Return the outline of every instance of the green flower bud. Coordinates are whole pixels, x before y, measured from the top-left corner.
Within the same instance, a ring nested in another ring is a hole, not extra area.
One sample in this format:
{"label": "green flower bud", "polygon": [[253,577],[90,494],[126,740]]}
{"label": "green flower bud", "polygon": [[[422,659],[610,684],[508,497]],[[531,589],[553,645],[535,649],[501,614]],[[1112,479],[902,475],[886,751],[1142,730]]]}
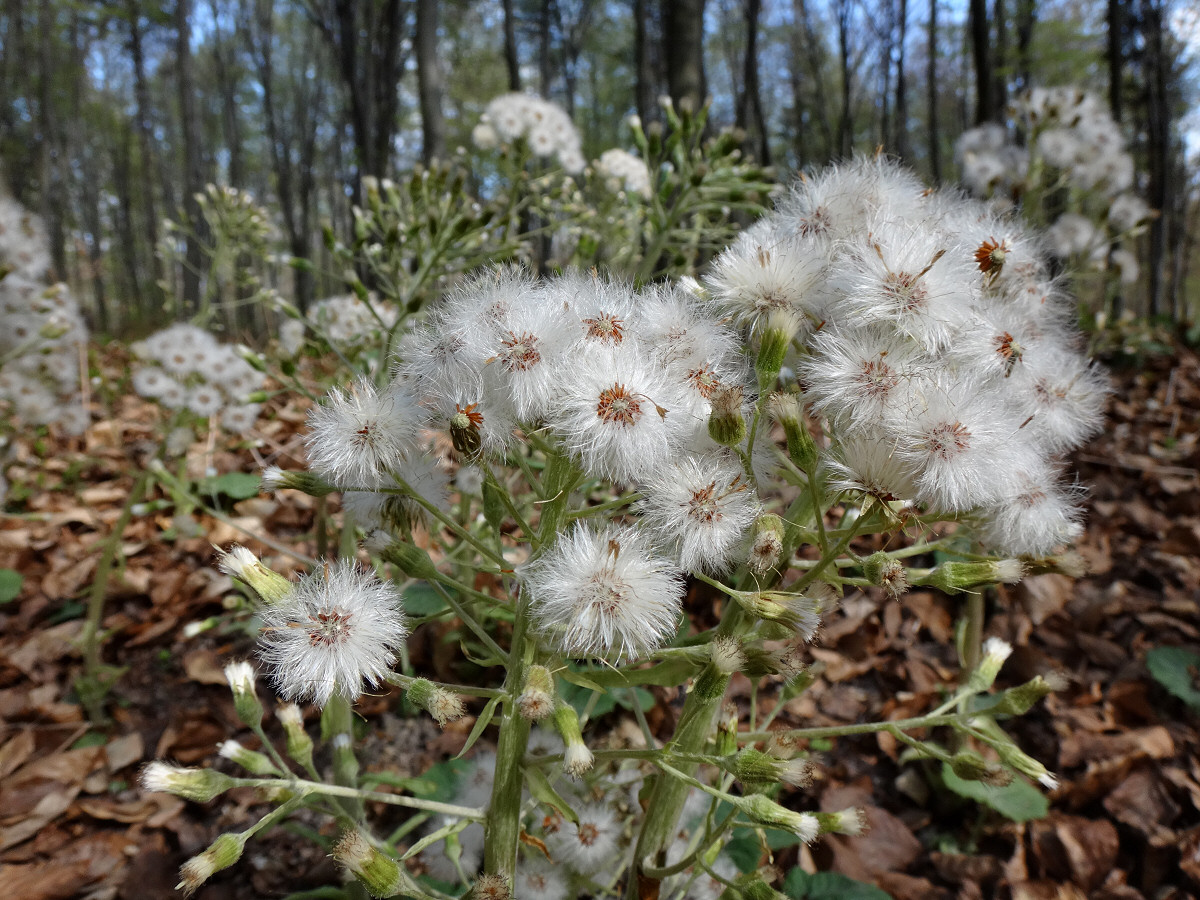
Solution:
{"label": "green flower bud", "polygon": [[593,764],[593,755],[583,741],[578,716],[573,707],[560,701],[554,709],[553,720],[556,728],[565,745],[564,760],[564,770],[573,777],[578,778],[591,769]]}
{"label": "green flower bud", "polygon": [[337,489],[310,472],[285,470],[273,465],[263,471],[260,489],[264,492],[273,492],[283,489],[293,489],[314,497],[325,497]]}
{"label": "green flower bud", "polygon": [[434,564],[426,551],[409,542],[398,540],[386,546],[380,553],[381,558],[394,565],[405,575],[411,578],[437,581],[440,576]]}
{"label": "green flower bud", "polygon": [[811,842],[819,834],[819,823],[814,815],[807,813],[797,813],[760,794],[737,797],[729,796],[724,798],[756,824],[782,829],[794,833],[805,843]]}
{"label": "green flower bud", "polygon": [[946,593],[951,594],[998,583],[1015,584],[1024,577],[1025,571],[1022,563],[1015,559],[1003,559],[974,562],[952,561],[943,563],[935,568],[925,576],[916,581],[919,585],[936,587]]}
{"label": "green flower bud", "polygon": [[1046,677],[1040,675],[1023,684],[1006,690],[997,704],[991,711],[994,715],[1023,715],[1036,703],[1055,691],[1063,688],[1064,682],[1059,676],[1053,675]]}
{"label": "green flower bud", "polygon": [[286,751],[290,759],[299,764],[307,770],[312,768],[313,762],[313,743],[304,726],[302,714],[299,706],[293,703],[288,703],[279,707],[276,714],[278,719],[285,731],[286,745]]}
{"label": "green flower bud", "polygon": [[141,781],[144,789],[151,792],[165,792],[196,802],[207,802],[224,792],[235,786],[235,780],[212,769],[183,768],[156,761],[146,766],[141,775]]}
{"label": "green flower bud", "polygon": [[737,751],[738,717],[736,706],[727,702],[722,709],[722,717],[718,723],[715,741],[717,755],[731,758]]}
{"label": "green flower bud", "polygon": [[263,717],[263,707],[256,694],[256,673],[254,667],[248,662],[240,661],[231,663],[225,666],[224,673],[232,691],[236,712],[241,722],[251,729],[257,729],[261,724]]}
{"label": "green flower bud", "polygon": [[741,385],[723,385],[715,388],[710,395],[712,410],[708,423],[709,435],[715,442],[724,446],[737,446],[744,440],[746,435],[746,423],[742,411],[744,394]]}
{"label": "green flower bud", "polygon": [[250,750],[235,740],[226,740],[218,748],[219,755],[234,762],[254,775],[262,777],[272,776],[281,774],[276,766],[265,754]]}
{"label": "green flower bud", "polygon": [[803,410],[801,400],[796,394],[774,394],[769,401],[770,414],[784,428],[789,458],[800,470],[812,475],[815,471],[818,460],[818,450],[810,432],[803,420]]}
{"label": "green flower bud", "polygon": [[695,680],[691,689],[700,699],[705,701],[716,700],[723,696],[728,685],[730,676],[715,665],[711,661],[700,673]]}
{"label": "green flower bud", "polygon": [[843,834],[851,836],[861,836],[868,828],[864,811],[859,808],[849,808],[839,812],[829,813],[815,813],[822,834],[829,833]]}
{"label": "green flower bud", "polygon": [[410,683],[405,693],[410,702],[429,713],[443,729],[447,723],[462,717],[465,711],[461,698],[457,695],[442,688],[423,678],[417,678]]}
{"label": "green flower bud", "polygon": [[864,575],[872,584],[883,588],[891,599],[895,599],[907,592],[909,585],[906,569],[901,562],[883,551],[876,551],[864,561]]}
{"label": "green flower bud", "polygon": [[175,888],[190,895],[214,874],[231,866],[241,858],[248,835],[242,834],[227,833],[221,835],[202,853],[188,860],[180,869],[181,882]]}
{"label": "green flower bud", "polygon": [[535,664],[528,671],[523,691],[516,700],[517,708],[521,716],[530,721],[539,721],[554,712],[555,692],[552,675],[547,667]]}
{"label": "green flower bud", "polygon": [[761,576],[774,569],[779,565],[782,552],[785,529],[782,519],[777,515],[768,513],[759,516],[753,526],[753,539],[749,553],[748,566],[752,571]]}
{"label": "green flower bud", "polygon": [[995,681],[1005,660],[1012,654],[1012,646],[1000,638],[992,637],[985,641],[982,648],[983,653],[979,663],[971,673],[968,680],[968,687],[975,692],[982,692],[990,688]]}
{"label": "green flower bud", "polygon": [[1001,743],[996,746],[997,753],[1004,764],[1038,782],[1046,789],[1053,791],[1058,787],[1058,780],[1042,763],[1031,757],[1014,744],[1008,743]]}
{"label": "green flower bud", "polygon": [[294,588],[292,582],[264,566],[258,558],[246,548],[236,545],[228,552],[219,550],[218,569],[249,586],[264,604],[273,605],[281,602],[289,596]]}
{"label": "green flower bud", "polygon": [[373,897],[385,898],[398,895],[406,882],[399,863],[372,845],[362,833],[355,829],[347,831],[333,848],[332,857],[352,872]]}

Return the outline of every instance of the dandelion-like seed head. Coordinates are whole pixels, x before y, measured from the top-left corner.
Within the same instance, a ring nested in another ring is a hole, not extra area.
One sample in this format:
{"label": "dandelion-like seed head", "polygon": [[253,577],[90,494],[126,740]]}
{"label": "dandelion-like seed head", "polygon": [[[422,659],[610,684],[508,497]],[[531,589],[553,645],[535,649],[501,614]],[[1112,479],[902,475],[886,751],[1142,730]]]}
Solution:
{"label": "dandelion-like seed head", "polygon": [[598,531],[581,524],[521,573],[531,597],[532,612],[543,635],[568,655],[578,657],[639,658],[657,647],[674,632],[682,591],[680,575],[668,561],[652,554],[643,537],[635,529],[610,526]]}
{"label": "dandelion-like seed head", "polygon": [[364,681],[373,686],[385,678],[408,631],[396,586],[380,580],[373,572],[361,570],[353,560],[341,560],[303,578],[284,602],[264,608],[259,650],[281,695],[289,699],[310,699],[322,706],[336,693],[351,699],[358,697]]}

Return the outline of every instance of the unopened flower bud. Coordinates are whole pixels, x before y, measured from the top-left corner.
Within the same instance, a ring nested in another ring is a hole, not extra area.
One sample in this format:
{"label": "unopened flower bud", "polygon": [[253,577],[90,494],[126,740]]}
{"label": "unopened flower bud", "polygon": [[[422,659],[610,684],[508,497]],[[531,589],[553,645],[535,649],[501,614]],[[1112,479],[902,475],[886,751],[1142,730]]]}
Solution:
{"label": "unopened flower bud", "polygon": [[181,881],[175,888],[190,895],[214,874],[231,866],[241,858],[248,835],[242,833],[227,833],[221,835],[203,852],[184,863],[180,870]]}
{"label": "unopened flower bud", "polygon": [[263,776],[280,775],[279,770],[265,754],[250,750],[235,740],[226,740],[218,748],[219,755],[234,762],[254,775]]}
{"label": "unopened flower bud", "polygon": [[771,397],[769,408],[772,416],[784,429],[789,459],[801,470],[811,475],[815,470],[818,459],[818,450],[810,432],[804,422],[801,401],[796,394],[776,394]]}
{"label": "unopened flower bud", "polygon": [[1038,782],[1046,789],[1053,791],[1058,787],[1058,780],[1042,763],[1027,754],[1014,744],[1008,743],[1001,743],[996,746],[997,753],[1004,764]]}
{"label": "unopened flower bud", "polygon": [[196,802],[207,802],[236,785],[234,779],[212,769],[183,768],[156,761],[146,766],[141,776],[142,787],[148,791],[169,793]]}
{"label": "unopened flower bud", "polygon": [[286,745],[286,752],[291,759],[306,769],[311,769],[313,762],[313,741],[305,729],[301,709],[294,703],[287,703],[279,707],[276,714],[278,719],[285,731]]}
{"label": "unopened flower bud", "polygon": [[465,711],[461,698],[456,694],[446,690],[423,678],[417,678],[410,683],[406,691],[406,697],[413,704],[429,713],[443,729],[447,723],[461,718]]}
{"label": "unopened flower bud", "polygon": [[772,314],[760,336],[759,349],[755,362],[755,369],[757,376],[759,389],[765,392],[774,388],[785,357],[798,326],[792,315],[779,316]]}
{"label": "unopened flower bud", "polygon": [[774,569],[779,565],[783,546],[784,526],[782,519],[777,515],[768,513],[759,516],[753,526],[753,539],[749,553],[748,566],[754,573],[761,576]]}
{"label": "unopened flower bud", "polygon": [[264,470],[261,479],[261,489],[265,492],[273,492],[283,489],[293,489],[314,497],[324,497],[337,489],[311,472],[286,470],[276,466],[270,466]]}
{"label": "unopened flower bud", "polygon": [[781,895],[771,887],[769,883],[756,873],[740,877],[737,881],[737,895],[743,900],[781,900]]}
{"label": "unopened flower bud", "polygon": [[556,728],[565,745],[564,758],[564,770],[574,778],[580,777],[592,768],[594,756],[583,741],[578,716],[573,707],[560,701],[556,706],[553,717]]}
{"label": "unopened flower bud", "polygon": [[808,843],[816,838],[820,830],[817,818],[812,814],[795,812],[760,794],[738,797],[731,796],[724,798],[755,823],[769,827],[779,828],[796,834],[803,842]]}
{"label": "unopened flower bud", "polygon": [[1011,780],[1011,773],[994,764],[987,761],[976,751],[968,749],[963,749],[955,753],[949,761],[949,765],[954,774],[965,781],[980,781],[995,786],[1001,786]]}
{"label": "unopened flower bud", "polygon": [[394,565],[405,575],[411,578],[435,581],[440,577],[436,567],[426,551],[412,543],[400,540],[396,540],[384,548],[380,553],[382,559]]}
{"label": "unopened flower bud", "polygon": [[782,760],[761,751],[750,748],[746,748],[722,766],[747,787],[752,788],[764,787],[778,784],[782,782],[802,787],[812,782],[812,766],[807,760],[799,759]]}
{"label": "unopened flower bud", "polygon": [[294,584],[284,577],[269,569],[250,551],[244,547],[235,544],[228,553],[217,548],[219,555],[218,568],[225,573],[249,586],[264,604],[273,605],[283,601],[294,589]]}
{"label": "unopened flower bud", "polygon": [[737,741],[739,717],[736,706],[731,703],[723,704],[715,738],[716,755],[732,758],[737,752]]}
{"label": "unopened flower bud", "polygon": [[540,721],[554,712],[555,694],[552,675],[545,666],[535,665],[530,667],[523,690],[516,700],[517,707],[521,716],[530,721]]}
{"label": "unopened flower bud", "polygon": [[895,599],[907,592],[909,585],[906,569],[901,562],[883,551],[876,551],[864,561],[864,575],[871,584],[882,587],[890,598]]}
{"label": "unopened flower bud", "polygon": [[355,829],[347,831],[333,848],[332,856],[352,873],[373,897],[383,898],[396,896],[404,884],[404,878],[399,863],[372,845],[362,833]]}
{"label": "unopened flower bud", "polygon": [[1053,673],[1045,677],[1040,675],[1021,685],[1005,690],[996,706],[991,709],[992,714],[1003,715],[1023,715],[1035,704],[1050,694],[1065,687],[1066,682],[1061,676]]}
{"label": "unopened flower bud", "polygon": [[483,482],[481,490],[485,520],[495,530],[499,531],[505,517],[508,513],[507,507],[502,496],[502,488],[491,479],[487,478]]}
{"label": "unopened flower bud", "polygon": [[709,435],[715,442],[724,446],[735,446],[740,444],[746,436],[746,423],[742,412],[743,398],[743,390],[740,385],[732,384],[717,387],[710,396],[712,410],[708,422]]}
{"label": "unopened flower bud", "polygon": [[974,562],[952,561],[942,563],[917,582],[922,585],[935,587],[947,593],[952,594],[997,583],[1014,584],[1018,582],[1024,577],[1025,571],[1021,562],[1016,559],[1001,559]]}
{"label": "unopened flower bud", "polygon": [[256,694],[256,671],[250,663],[238,660],[225,666],[224,673],[232,691],[236,712],[241,722],[252,729],[257,729],[261,724],[263,717],[263,707]]}
{"label": "unopened flower bud", "polygon": [[761,591],[757,592],[736,592],[735,599],[749,613],[763,620],[780,623],[797,632],[806,640],[810,639],[819,626],[821,614],[829,607],[823,597],[787,593],[780,591]]}
{"label": "unopened flower bud", "polygon": [[360,765],[354,752],[351,736],[345,732],[339,732],[334,735],[332,742],[334,771],[342,773],[347,782],[354,783],[360,769]]}
{"label": "unopened flower bud", "polygon": [[832,833],[853,836],[859,836],[865,833],[868,827],[863,809],[853,807],[838,812],[830,813],[814,813],[820,824],[821,833]]}
{"label": "unopened flower bud", "polygon": [[979,663],[969,676],[968,687],[975,692],[985,691],[993,685],[1004,663],[1011,654],[1013,648],[1008,642],[996,637],[990,637],[984,643],[982,649],[982,655]]}

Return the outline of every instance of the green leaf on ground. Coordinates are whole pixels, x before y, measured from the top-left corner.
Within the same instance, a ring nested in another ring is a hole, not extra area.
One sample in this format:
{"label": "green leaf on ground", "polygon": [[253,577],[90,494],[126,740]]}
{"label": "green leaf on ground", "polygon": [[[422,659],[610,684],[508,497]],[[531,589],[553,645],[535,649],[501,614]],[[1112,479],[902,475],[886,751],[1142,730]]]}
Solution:
{"label": "green leaf on ground", "polygon": [[979,781],[968,781],[957,776],[946,763],[942,765],[942,776],[946,787],[960,796],[977,801],[1015,822],[1023,822],[1043,818],[1048,814],[1049,802],[1043,792],[1022,777],[1014,777],[1013,781],[1002,787],[992,786]]}
{"label": "green leaf on ground", "polygon": [[810,874],[797,867],[790,870],[782,885],[783,893],[792,900],[892,900],[888,894],[875,886],[858,881],[837,873],[825,872]]}
{"label": "green leaf on ground", "polygon": [[1169,692],[1194,709],[1200,710],[1200,654],[1181,647],[1158,647],[1146,652],[1146,663],[1151,675]]}
{"label": "green leaf on ground", "polygon": [[11,569],[0,569],[0,604],[8,603],[15,599],[20,593],[23,583],[23,576]]}

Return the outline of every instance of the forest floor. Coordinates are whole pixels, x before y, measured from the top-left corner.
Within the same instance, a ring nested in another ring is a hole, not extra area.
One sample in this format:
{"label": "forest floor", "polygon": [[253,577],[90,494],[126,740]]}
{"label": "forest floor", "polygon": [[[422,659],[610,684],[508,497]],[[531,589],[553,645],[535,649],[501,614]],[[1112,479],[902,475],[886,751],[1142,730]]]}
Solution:
{"label": "forest floor", "polygon": [[[1090,487],[1088,530],[1079,547],[1091,570],[1084,578],[1042,575],[988,596],[988,630],[1018,647],[998,682],[1002,688],[1049,671],[1064,674],[1069,684],[1010,727],[1019,744],[1059,776],[1046,817],[1019,824],[947,791],[924,762],[901,761],[902,748],[888,735],[845,739],[813,750],[822,774],[812,786],[787,798],[795,809],[865,807],[871,828],[862,838],[833,837],[776,854],[777,866],[837,871],[901,898],[1180,898],[1200,895],[1200,710],[1169,692],[1147,671],[1146,651],[1167,645],[1200,649],[1200,359],[1183,349],[1116,372],[1107,429],[1073,459],[1081,481]],[[271,555],[242,529],[308,553],[315,501],[290,492],[231,503],[224,521],[197,512],[194,535],[168,506],[134,516],[117,539],[109,539],[155,443],[156,412],[135,398],[118,398],[83,438],[19,441],[11,497],[24,512],[0,520],[0,565],[24,574],[21,595],[0,607],[0,881],[3,896],[31,900],[78,897],[147,900],[174,897],[178,866],[223,831],[248,827],[265,809],[251,793],[235,791],[205,805],[140,791],[136,773],[150,759],[214,765],[219,742],[235,736],[252,745],[236,718],[221,666],[252,654],[253,635],[223,603],[233,586],[213,568],[213,546],[240,542]],[[798,728],[919,715],[935,706],[957,674],[953,632],[962,600],[916,589],[897,602],[872,593],[849,596],[809,649],[821,675],[775,721]],[[206,899],[272,897],[338,883],[336,867],[320,848],[296,834],[278,831],[251,843],[240,863],[213,878],[196,896]],[[427,718],[404,718],[396,693],[362,698],[375,764],[409,776],[458,752],[472,723],[440,733]],[[103,659],[120,673],[104,702],[108,722],[93,726],[74,689],[83,664],[79,645],[89,593],[110,542],[121,564],[106,585]],[[256,450],[193,445],[192,466],[254,473],[263,461],[296,466],[304,407],[291,401],[265,421]],[[416,668],[461,681],[456,652],[426,628],[410,648]],[[678,708],[677,689],[660,689],[649,725],[667,736]],[[631,732],[616,711],[590,724],[591,740]],[[1177,692],[1200,702],[1195,668],[1183,670]],[[692,592],[688,611],[702,621],[713,615],[708,596]],[[218,626],[188,639],[183,626],[215,616]],[[734,681],[731,697],[747,711],[750,683]],[[102,360],[118,374],[123,360],[112,350]]]}

